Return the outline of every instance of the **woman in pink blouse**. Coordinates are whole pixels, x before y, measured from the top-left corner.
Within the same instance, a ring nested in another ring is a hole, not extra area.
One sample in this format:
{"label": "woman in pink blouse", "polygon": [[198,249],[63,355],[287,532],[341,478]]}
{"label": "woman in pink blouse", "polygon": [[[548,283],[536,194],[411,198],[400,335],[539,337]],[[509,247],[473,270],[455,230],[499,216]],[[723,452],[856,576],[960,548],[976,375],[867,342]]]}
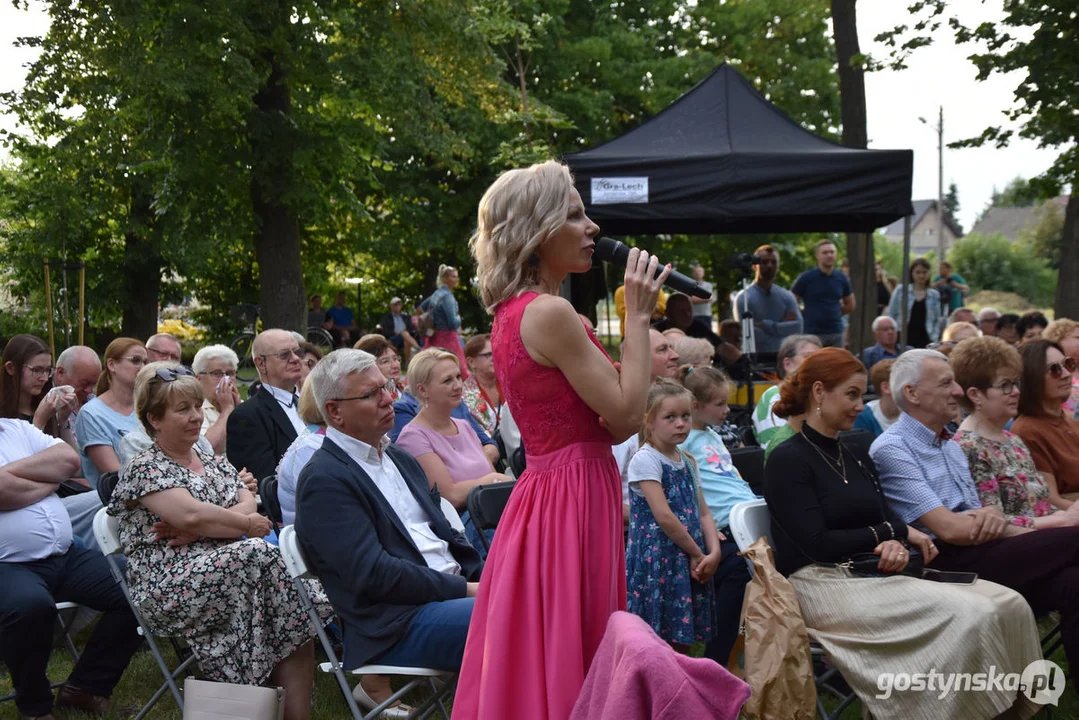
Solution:
{"label": "woman in pink blouse", "polygon": [[1035,465],[1029,449],[1020,437],[1003,429],[1018,412],[1019,380],[1022,370],[1022,361],[1017,350],[999,338],[986,336],[967,340],[955,347],[949,358],[956,380],[964,390],[961,402],[970,413],[953,439],[964,449],[983,506],[997,508],[1013,525],[1033,529],[1079,525],[1079,502],[1065,511],[1058,511],[1050,501],[1050,491]]}
{"label": "woman in pink blouse", "polygon": [[420,401],[422,409],[400,434],[396,443],[414,456],[423,468],[430,482],[461,514],[471,542],[483,553],[475,528],[465,510],[467,497],[473,487],[512,479],[496,471],[483,451],[479,438],[468,421],[451,417],[451,413],[461,402],[463,391],[460,363],[456,355],[440,348],[428,348],[413,356],[409,369],[410,393]]}

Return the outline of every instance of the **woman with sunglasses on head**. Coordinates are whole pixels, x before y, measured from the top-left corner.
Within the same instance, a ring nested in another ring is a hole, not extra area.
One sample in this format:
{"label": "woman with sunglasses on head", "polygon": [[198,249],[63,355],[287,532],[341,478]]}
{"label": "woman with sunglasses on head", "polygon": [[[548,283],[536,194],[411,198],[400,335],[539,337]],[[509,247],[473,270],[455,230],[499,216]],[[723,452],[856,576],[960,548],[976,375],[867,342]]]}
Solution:
{"label": "woman with sunglasses on head", "polygon": [[[285,688],[284,717],[289,720],[307,720],[310,716],[315,659],[312,630],[278,549],[262,539],[271,531],[271,522],[257,512],[255,497],[244,485],[235,468],[224,458],[197,446],[201,438],[203,393],[199,382],[187,368],[168,362],[155,362],[140,370],[133,387],[136,416],[153,443],[131,461],[112,494],[107,512],[118,518],[132,602],[156,633],[185,637],[207,679],[251,686],[268,682]],[[321,619],[328,621],[333,612],[318,581],[305,581]]]}
{"label": "woman with sunglasses on head", "polygon": [[969,413],[953,439],[964,451],[983,507],[994,507],[1014,526],[1035,529],[1079,525],[1079,504],[1063,512],[1058,512],[1050,501],[1050,491],[1036,466],[1030,451],[1022,438],[1004,429],[1018,412],[1023,363],[1018,350],[997,337],[980,337],[967,340],[956,346],[949,359],[956,381],[965,392],[959,401]]}
{"label": "woman with sunglasses on head", "polygon": [[1055,507],[1066,510],[1079,496],[1079,422],[1064,413],[1061,406],[1070,397],[1073,377],[1077,367],[1076,360],[1066,356],[1059,344],[1045,340],[1035,339],[1021,345],[1019,351],[1023,364],[1021,382],[1021,392],[1018,406],[1019,416],[1011,429],[1022,438],[1032,453],[1035,465],[1042,474],[1050,494],[1050,500]]}
{"label": "woman with sunglasses on head", "polygon": [[199,349],[192,362],[192,370],[202,386],[204,397],[202,434],[211,444],[216,454],[223,455],[226,450],[226,438],[228,418],[241,401],[235,382],[239,359],[234,351],[223,345],[210,345]]}
{"label": "woman with sunglasses on head", "polygon": [[134,385],[137,374],[147,362],[147,352],[141,340],[121,337],[112,341],[106,348],[102,372],[95,389],[96,397],[83,406],[77,417],[75,431],[81,461],[83,477],[95,488],[102,473],[120,471],[118,451],[123,436],[139,427],[139,423],[134,411]]}
{"label": "woman with sunglasses on head", "polygon": [[53,388],[46,391],[53,370],[50,351],[42,340],[32,335],[22,334],[12,337],[4,347],[0,363],[4,367],[0,381],[0,417],[26,420],[48,434],[62,438],[74,447],[74,437],[68,427],[67,419],[77,405],[74,390],[70,388]]}

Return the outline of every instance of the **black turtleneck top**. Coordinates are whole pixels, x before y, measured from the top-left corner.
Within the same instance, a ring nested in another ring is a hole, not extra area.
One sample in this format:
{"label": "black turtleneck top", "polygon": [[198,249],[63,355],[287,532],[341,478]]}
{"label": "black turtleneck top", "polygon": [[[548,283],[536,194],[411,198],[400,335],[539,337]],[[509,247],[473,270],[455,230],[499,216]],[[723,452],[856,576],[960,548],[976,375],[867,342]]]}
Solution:
{"label": "black turtleneck top", "polygon": [[813,562],[828,563],[843,562],[855,553],[872,552],[878,543],[890,539],[906,540],[907,527],[890,508],[880,490],[875,466],[864,449],[844,442],[842,449],[845,483],[838,466],[840,443],[815,431],[803,423],[803,431],[780,445],[772,452],[765,467],[764,492],[771,516],[771,525],[777,569],[786,576]]}

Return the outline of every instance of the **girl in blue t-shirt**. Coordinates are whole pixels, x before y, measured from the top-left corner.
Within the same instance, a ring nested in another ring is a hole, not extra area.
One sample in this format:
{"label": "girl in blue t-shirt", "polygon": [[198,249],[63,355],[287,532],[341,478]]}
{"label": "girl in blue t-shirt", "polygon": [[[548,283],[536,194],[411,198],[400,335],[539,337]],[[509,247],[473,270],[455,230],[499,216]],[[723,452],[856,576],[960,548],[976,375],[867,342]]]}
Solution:
{"label": "girl in blue t-shirt", "polygon": [[720,561],[718,537],[715,524],[700,492],[692,459],[679,450],[678,444],[686,439],[690,429],[692,397],[684,388],[671,380],[661,379],[650,389],[641,436],[641,446],[629,464],[630,520],[626,563],[627,575],[628,609],[646,621],[660,637],[683,653],[695,642],[712,640],[714,603],[711,579]]}
{"label": "girl in blue t-shirt", "polygon": [[685,387],[692,395],[692,429],[679,448],[694,459],[698,469],[703,497],[720,530],[720,564],[713,578],[713,586],[716,599],[715,638],[706,645],[706,656],[725,666],[737,639],[745,586],[750,580],[748,569],[727,529],[731,510],[737,503],[757,498],[739,474],[721,437],[713,428],[722,425],[730,410],[728,403],[732,385],[727,375],[717,368],[684,366],[678,374]]}

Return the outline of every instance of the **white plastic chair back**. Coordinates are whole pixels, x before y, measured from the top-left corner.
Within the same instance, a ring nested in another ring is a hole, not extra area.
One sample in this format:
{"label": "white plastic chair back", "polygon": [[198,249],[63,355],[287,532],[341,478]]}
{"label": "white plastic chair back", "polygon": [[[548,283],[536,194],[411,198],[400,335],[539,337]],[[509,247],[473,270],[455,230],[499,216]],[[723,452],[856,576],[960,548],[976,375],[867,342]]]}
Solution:
{"label": "white plastic chair back", "polygon": [[288,525],[281,529],[278,538],[280,551],[287,569],[292,578],[310,577],[310,573],[298,541],[294,525]]}
{"label": "white plastic chair back", "polygon": [[[744,551],[758,539],[764,537],[774,550],[774,544],[771,534],[769,511],[765,500],[758,499],[735,504],[730,514],[730,528],[739,550]],[[751,575],[753,571],[752,564],[747,560]]]}
{"label": "white plastic chair back", "polygon": [[93,522],[93,532],[102,553],[106,556],[122,553],[118,527],[118,520],[114,517],[108,515],[106,509],[102,508],[95,514]]}
{"label": "white plastic chair back", "polygon": [[465,533],[465,528],[461,519],[458,513],[451,503],[444,497],[441,500],[441,507],[442,511],[452,528],[461,533]]}

